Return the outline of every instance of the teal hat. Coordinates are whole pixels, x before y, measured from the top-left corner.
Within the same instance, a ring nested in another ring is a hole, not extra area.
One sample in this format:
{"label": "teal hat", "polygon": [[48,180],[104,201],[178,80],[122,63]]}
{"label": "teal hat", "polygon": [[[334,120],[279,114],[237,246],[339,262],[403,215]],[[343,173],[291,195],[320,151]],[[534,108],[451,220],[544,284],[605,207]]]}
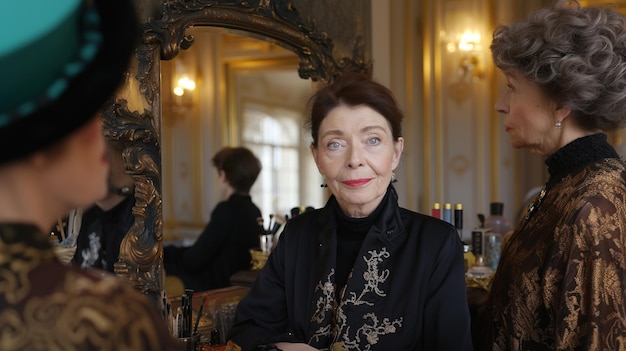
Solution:
{"label": "teal hat", "polygon": [[0,32],[4,33],[0,38],[0,75],[3,81],[0,88],[0,163],[16,160],[58,142],[93,118],[96,113],[119,86],[126,71],[138,36],[137,18],[132,0],[97,0],[93,1],[77,0],[30,0],[7,2],[0,13]]}

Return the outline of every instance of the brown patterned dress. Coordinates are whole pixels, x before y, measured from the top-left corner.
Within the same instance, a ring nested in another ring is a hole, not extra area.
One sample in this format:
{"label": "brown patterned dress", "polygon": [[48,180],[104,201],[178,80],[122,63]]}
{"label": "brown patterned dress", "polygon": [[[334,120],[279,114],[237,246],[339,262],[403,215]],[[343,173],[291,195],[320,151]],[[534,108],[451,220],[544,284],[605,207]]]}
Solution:
{"label": "brown patterned dress", "polygon": [[551,175],[545,190],[535,201],[534,208],[522,221],[506,245],[490,292],[488,312],[484,321],[486,339],[481,350],[626,350],[626,166],[608,143],[603,133],[575,140],[545,160]]}
{"label": "brown patterned dress", "polygon": [[73,351],[82,350],[134,350],[181,350],[179,343],[171,338],[167,328],[152,302],[115,276],[95,270],[89,271],[61,264],[57,259],[46,236],[33,226],[18,224],[0,224],[0,351],[25,350]]}

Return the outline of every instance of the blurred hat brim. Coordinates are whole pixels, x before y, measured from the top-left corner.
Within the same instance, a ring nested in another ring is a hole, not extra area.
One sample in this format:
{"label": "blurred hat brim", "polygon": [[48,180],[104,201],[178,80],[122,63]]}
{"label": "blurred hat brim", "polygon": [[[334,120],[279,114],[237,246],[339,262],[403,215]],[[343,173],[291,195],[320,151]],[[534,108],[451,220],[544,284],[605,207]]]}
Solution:
{"label": "blurred hat brim", "polygon": [[137,14],[132,0],[95,0],[94,4],[100,17],[100,29],[102,36],[102,43],[94,59],[85,67],[83,71],[71,79],[66,90],[55,100],[38,107],[31,113],[13,121],[7,126],[0,128],[0,164],[20,159],[40,150],[44,149],[60,141],[95,117],[106,101],[111,98],[122,82],[129,65],[132,54],[139,37]]}

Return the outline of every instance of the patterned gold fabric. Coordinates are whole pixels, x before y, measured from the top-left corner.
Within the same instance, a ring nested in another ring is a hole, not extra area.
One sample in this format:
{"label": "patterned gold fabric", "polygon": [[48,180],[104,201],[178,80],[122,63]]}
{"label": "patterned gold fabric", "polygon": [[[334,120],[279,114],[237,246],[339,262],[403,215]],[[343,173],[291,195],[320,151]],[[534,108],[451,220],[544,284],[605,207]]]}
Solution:
{"label": "patterned gold fabric", "polygon": [[501,261],[492,284],[489,300],[490,312],[485,317],[483,325],[488,336],[482,350],[626,350],[626,168],[618,158],[602,158],[603,152],[593,148],[572,154],[578,159],[585,158],[598,159],[581,168],[576,166],[555,179],[552,171],[548,188],[541,202],[518,227],[503,250]]}
{"label": "patterned gold fabric", "polygon": [[0,224],[0,350],[57,350],[61,351],[94,350],[180,350],[182,346],[169,337],[169,332],[154,306],[150,301],[113,275],[95,270],[87,271],[61,264],[57,259],[47,238],[34,227],[26,225],[16,225]]}

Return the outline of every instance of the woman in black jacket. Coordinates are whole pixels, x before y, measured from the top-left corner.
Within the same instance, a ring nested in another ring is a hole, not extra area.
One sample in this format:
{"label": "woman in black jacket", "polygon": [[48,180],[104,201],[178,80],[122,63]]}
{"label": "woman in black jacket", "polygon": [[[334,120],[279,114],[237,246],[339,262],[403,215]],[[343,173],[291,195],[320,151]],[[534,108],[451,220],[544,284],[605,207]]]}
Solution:
{"label": "woman in black jacket", "polygon": [[443,221],[398,207],[397,194],[392,185],[403,148],[401,133],[402,115],[390,90],[364,76],[355,74],[346,74],[314,95],[310,103],[311,150],[319,171],[332,195],[324,208],[300,215],[288,222],[277,245],[248,295],[239,303],[235,324],[229,335],[229,350],[279,349],[286,350],[471,350],[470,320],[466,296],[462,244],[455,229]]}

